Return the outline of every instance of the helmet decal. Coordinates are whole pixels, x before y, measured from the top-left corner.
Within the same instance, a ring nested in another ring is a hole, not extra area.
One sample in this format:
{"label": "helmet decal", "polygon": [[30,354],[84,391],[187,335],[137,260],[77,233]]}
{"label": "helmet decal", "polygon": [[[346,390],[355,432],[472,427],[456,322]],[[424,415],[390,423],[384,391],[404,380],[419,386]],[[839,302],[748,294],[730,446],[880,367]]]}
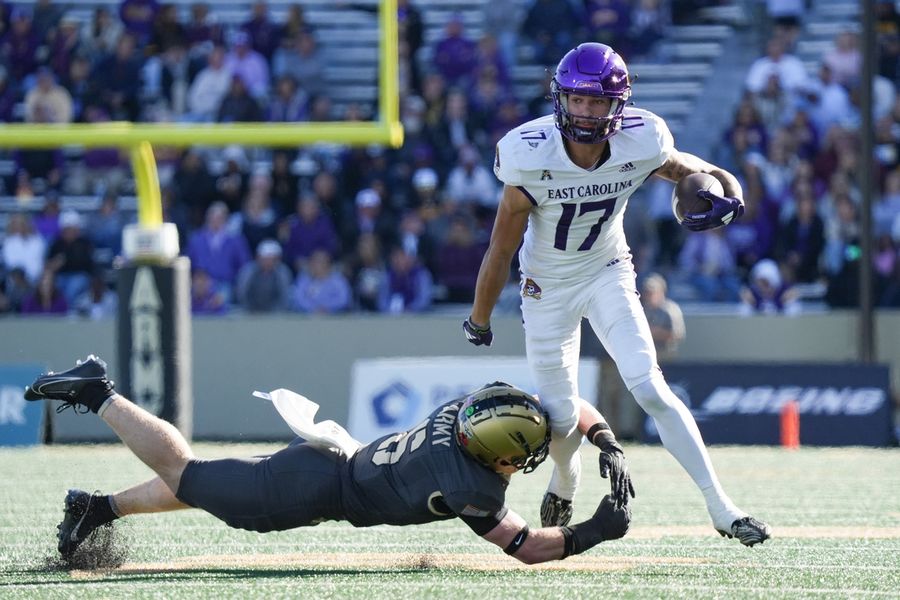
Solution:
{"label": "helmet decal", "polygon": [[[621,128],[624,108],[631,94],[631,86],[627,67],[623,59],[608,45],[597,43],[584,43],[571,50],[561,59],[551,82],[551,96],[553,101],[556,126],[565,137],[579,143],[601,143],[616,134]],[[569,111],[569,98],[570,94],[610,98],[610,107],[606,116],[600,117],[577,116],[577,121],[582,125],[576,125],[576,119]],[[589,122],[593,122],[593,126],[584,126]]]}

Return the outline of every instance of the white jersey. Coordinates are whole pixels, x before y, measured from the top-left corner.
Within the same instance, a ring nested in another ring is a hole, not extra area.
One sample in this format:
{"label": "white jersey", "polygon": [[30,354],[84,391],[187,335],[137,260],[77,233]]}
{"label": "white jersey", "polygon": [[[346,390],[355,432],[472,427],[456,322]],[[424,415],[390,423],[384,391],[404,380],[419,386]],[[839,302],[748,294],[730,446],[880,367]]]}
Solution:
{"label": "white jersey", "polygon": [[623,214],[629,197],[674,152],[674,142],[666,124],[659,116],[641,109],[625,108],[622,130],[609,138],[610,155],[607,161],[592,171],[574,165],[566,152],[561,134],[556,127],[553,114],[526,123],[512,130],[498,142],[494,170],[497,177],[506,185],[517,187],[529,198],[533,205],[520,254],[521,271],[527,277],[562,279],[593,277],[608,263],[629,252],[623,228]]}

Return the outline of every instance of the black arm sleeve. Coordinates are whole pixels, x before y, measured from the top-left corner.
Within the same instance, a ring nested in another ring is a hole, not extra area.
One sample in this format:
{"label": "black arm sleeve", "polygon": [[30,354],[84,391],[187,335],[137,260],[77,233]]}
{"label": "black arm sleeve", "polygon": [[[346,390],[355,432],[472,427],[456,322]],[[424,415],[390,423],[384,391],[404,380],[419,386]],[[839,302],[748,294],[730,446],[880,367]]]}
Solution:
{"label": "black arm sleeve", "polygon": [[479,517],[463,515],[458,515],[460,519],[466,523],[478,536],[483,536],[495,528],[503,519],[508,511],[508,508],[504,507],[495,514],[483,517]]}

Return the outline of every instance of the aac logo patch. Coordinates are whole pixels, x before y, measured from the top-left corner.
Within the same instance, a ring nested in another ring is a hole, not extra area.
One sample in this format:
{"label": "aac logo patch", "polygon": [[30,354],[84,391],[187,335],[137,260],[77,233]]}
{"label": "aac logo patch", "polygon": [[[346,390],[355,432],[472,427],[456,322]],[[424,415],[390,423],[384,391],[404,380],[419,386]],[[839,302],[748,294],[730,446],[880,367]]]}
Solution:
{"label": "aac logo patch", "polygon": [[540,300],[542,291],[541,287],[531,278],[526,278],[522,285],[522,297],[531,297],[537,300]]}
{"label": "aac logo patch", "polygon": [[553,178],[551,172],[548,170],[543,170],[542,173],[540,180],[542,181],[547,180],[552,180]]}

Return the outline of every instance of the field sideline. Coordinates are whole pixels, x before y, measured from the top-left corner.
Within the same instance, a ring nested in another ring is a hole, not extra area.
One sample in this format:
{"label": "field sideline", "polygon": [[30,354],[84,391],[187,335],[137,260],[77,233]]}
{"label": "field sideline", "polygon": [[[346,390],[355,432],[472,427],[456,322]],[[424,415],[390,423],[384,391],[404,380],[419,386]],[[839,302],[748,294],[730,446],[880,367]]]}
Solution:
{"label": "field sideline", "polygon": [[[352,598],[356,600],[423,598],[729,598],[900,598],[900,449],[802,449],[796,451],[759,447],[714,447],[710,452],[725,487],[740,506],[772,524],[775,538],[752,549],[719,537],[708,523],[701,497],[679,465],[660,447],[626,446],[637,492],[632,530],[624,540],[604,544],[570,560],[529,567],[510,559],[455,520],[422,526],[356,529],[344,523],[326,523],[317,527],[264,535],[235,530],[196,510],[120,520],[115,536],[126,544],[129,556],[119,569],[70,571],[54,568],[56,529],[67,487],[112,491],[148,478],[152,473],[119,445],[0,449],[0,503],[0,598]],[[536,526],[538,506],[551,470],[548,462],[532,475],[514,477],[508,496],[510,505]],[[608,485],[597,473],[595,449],[584,447],[584,482],[576,499],[575,522],[587,517]],[[197,456],[254,455],[278,449],[278,444],[196,445]]]}

